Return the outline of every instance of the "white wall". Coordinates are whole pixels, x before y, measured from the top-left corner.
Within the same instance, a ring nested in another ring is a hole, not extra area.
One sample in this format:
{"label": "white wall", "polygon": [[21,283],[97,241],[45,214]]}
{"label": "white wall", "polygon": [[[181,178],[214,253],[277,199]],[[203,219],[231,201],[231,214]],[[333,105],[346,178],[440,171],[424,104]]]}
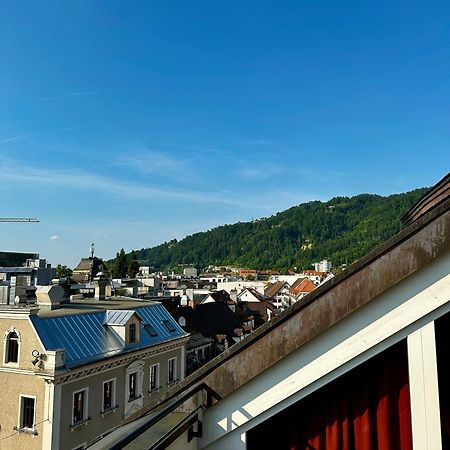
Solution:
{"label": "white wall", "polygon": [[269,278],[269,281],[273,282],[278,281],[282,281],[286,282],[291,286],[300,278],[304,278],[304,276],[300,275],[274,275]]}
{"label": "white wall", "polygon": [[246,288],[253,288],[262,294],[264,294],[265,282],[261,281],[234,281],[230,282],[217,282],[217,291],[224,290],[230,293],[232,289],[236,289],[238,294],[240,292]]}
{"label": "white wall", "polygon": [[[343,320],[319,335],[208,409],[204,413],[204,436],[199,442],[199,448],[206,449],[240,450],[245,448],[245,434],[248,430],[383,350],[425,326],[437,317],[450,310],[450,252],[444,257],[399,283]],[[408,352],[413,348],[410,344],[413,340],[408,340]],[[420,380],[416,382],[421,390]]]}

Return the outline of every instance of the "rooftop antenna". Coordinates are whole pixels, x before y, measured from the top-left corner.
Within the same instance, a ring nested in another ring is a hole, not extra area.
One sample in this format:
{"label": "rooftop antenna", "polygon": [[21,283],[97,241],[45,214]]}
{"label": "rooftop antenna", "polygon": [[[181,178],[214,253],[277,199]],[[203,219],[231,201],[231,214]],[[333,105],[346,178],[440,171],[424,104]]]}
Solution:
{"label": "rooftop antenna", "polygon": [[91,243],[90,250],[91,258],[95,257],[94,256],[95,246],[94,248],[94,243]]}

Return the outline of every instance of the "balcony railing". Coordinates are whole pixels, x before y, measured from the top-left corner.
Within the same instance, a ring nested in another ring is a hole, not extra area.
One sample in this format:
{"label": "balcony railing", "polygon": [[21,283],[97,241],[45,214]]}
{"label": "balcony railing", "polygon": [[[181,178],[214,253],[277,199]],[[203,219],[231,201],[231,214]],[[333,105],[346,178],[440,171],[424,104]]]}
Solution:
{"label": "balcony railing", "polygon": [[[184,403],[199,393],[199,392],[206,393],[206,397],[202,395],[202,403],[197,407],[183,420],[178,425],[176,429],[173,429],[168,433],[160,438],[155,444],[150,447],[151,449],[164,448],[176,439],[183,432],[188,431],[189,440],[195,437],[201,437],[202,433],[202,428],[201,423],[198,417],[199,410],[211,406],[214,400],[221,400],[220,396],[203,382],[190,391],[182,395],[169,403],[166,401],[157,406],[160,407],[167,403],[165,407],[152,415],[148,415],[148,420],[144,422],[133,430],[118,437],[112,445],[107,448],[110,450],[119,450],[123,449],[160,421],[173,412]],[[120,427],[116,428],[96,439],[96,443],[101,443],[101,439],[113,432],[117,431]],[[197,423],[197,429],[194,430],[195,423]],[[152,410],[147,414],[152,414]]]}

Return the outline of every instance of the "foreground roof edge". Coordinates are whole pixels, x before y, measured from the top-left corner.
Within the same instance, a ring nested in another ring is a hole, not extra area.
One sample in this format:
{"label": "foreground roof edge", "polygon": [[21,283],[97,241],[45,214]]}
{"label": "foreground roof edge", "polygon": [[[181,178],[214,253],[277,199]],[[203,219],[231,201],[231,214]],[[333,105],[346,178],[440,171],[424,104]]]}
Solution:
{"label": "foreground roof edge", "polygon": [[409,225],[425,214],[431,209],[448,198],[450,194],[450,173],[449,173],[433,186],[420,198],[415,203],[406,213],[402,218],[402,222],[406,225]]}

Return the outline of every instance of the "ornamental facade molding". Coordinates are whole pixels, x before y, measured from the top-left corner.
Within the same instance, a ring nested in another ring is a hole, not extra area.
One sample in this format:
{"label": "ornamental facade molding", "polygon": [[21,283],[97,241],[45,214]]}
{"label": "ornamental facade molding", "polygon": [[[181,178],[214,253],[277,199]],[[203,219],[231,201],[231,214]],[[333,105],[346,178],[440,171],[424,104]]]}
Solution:
{"label": "ornamental facade molding", "polygon": [[113,361],[109,360],[99,363],[93,367],[74,369],[59,376],[55,374],[55,378],[45,377],[47,382],[57,384],[61,384],[93,375],[94,374],[118,367],[126,366],[136,361],[149,358],[149,357],[182,347],[185,342],[187,342],[188,338],[182,338],[184,339],[176,342],[177,343],[168,344],[147,350],[138,352],[124,356]]}

